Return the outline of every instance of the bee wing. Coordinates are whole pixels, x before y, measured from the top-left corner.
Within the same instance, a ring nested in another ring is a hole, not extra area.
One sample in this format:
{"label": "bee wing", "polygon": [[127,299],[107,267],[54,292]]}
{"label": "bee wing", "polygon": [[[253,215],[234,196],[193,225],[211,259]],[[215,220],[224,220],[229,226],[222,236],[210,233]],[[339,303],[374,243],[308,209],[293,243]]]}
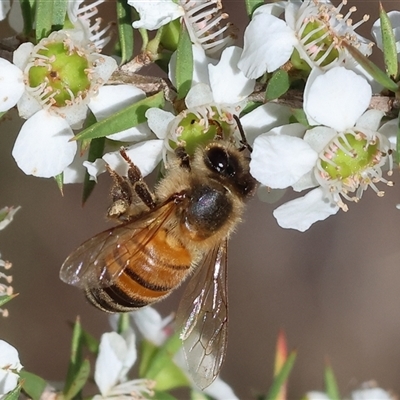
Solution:
{"label": "bee wing", "polygon": [[102,232],[88,240],[81,245],[72,253],[68,257],[64,262],[60,271],[60,279],[66,283],[82,288],[93,288],[110,286],[113,282],[123,271],[135,257],[138,251],[144,248],[146,245],[164,224],[171,214],[174,206],[174,202],[168,202],[159,208],[145,214],[137,219],[112,228]]}
{"label": "bee wing", "polygon": [[217,246],[206,255],[202,262],[197,268],[196,272],[186,288],[177,313],[177,323],[183,327],[180,337],[183,341],[183,348],[190,373],[195,383],[202,389],[210,385],[218,375],[225,357],[227,342],[228,306],[227,293],[227,240]]}

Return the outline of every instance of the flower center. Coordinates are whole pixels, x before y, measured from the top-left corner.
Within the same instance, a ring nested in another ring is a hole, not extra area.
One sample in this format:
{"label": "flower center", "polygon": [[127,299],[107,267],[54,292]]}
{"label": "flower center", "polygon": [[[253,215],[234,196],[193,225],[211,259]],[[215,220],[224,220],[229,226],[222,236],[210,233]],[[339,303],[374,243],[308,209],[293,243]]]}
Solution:
{"label": "flower center", "polygon": [[216,139],[228,139],[232,134],[236,126],[232,114],[213,107],[199,107],[181,112],[175,119],[171,128],[171,137],[169,137],[169,145],[173,150],[179,145],[183,145],[186,151],[190,156],[193,155],[197,147],[202,146]]}
{"label": "flower center", "polygon": [[64,42],[54,42],[48,43],[40,48],[37,52],[28,73],[30,87],[35,88],[41,86],[42,92],[46,94],[52,106],[63,107],[69,105],[77,97],[84,98],[90,87],[90,81],[88,72],[89,68],[89,63],[86,57],[76,48],[63,41]]}
{"label": "flower center", "polygon": [[345,41],[353,46],[360,47],[359,38],[353,31],[364,22],[368,20],[369,16],[365,15],[361,21],[353,25],[350,16],[356,11],[356,7],[351,7],[346,15],[340,13],[343,6],[347,4],[347,0],[342,0],[338,7],[334,7],[332,4],[315,0],[308,0],[303,3],[299,10],[296,26],[296,31],[306,56],[310,59],[313,64],[322,67],[330,66],[334,62],[340,62],[344,59],[346,51],[342,44]]}
{"label": "flower center", "polygon": [[[340,195],[348,200],[357,202],[361,197],[363,192],[369,185],[381,197],[385,192],[377,190],[375,183],[381,181],[386,183],[387,185],[392,186],[392,182],[385,180],[382,176],[382,167],[389,158],[391,169],[391,154],[389,142],[383,136],[378,133],[368,135],[362,132],[349,131],[338,135],[324,148],[317,163],[316,176],[322,187],[327,187],[334,200],[343,210],[347,211],[347,207],[341,200]],[[355,193],[355,196],[349,196],[348,193]]]}

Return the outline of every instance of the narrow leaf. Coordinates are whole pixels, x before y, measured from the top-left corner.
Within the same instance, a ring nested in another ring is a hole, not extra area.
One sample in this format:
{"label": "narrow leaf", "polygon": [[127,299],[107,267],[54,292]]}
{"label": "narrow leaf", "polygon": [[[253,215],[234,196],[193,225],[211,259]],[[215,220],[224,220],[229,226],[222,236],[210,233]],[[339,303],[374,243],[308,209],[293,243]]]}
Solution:
{"label": "narrow leaf", "polygon": [[164,96],[163,92],[159,92],[159,93],[135,103],[103,120],[85,129],[75,136],[74,140],[91,139],[104,137],[138,125],[146,121],[145,112],[150,108],[155,107],[162,108],[164,105]]}
{"label": "narrow leaf", "polygon": [[356,48],[344,41],[343,44],[356,61],[363,67],[365,71],[371,75],[377,82],[387,89],[393,92],[397,92],[398,88],[397,84],[387,76],[385,72],[384,72],[369,59],[366,57]]}
{"label": "narrow leaf", "polygon": [[35,12],[34,11],[36,7],[36,0],[20,0],[21,11],[24,24],[23,32],[25,36],[29,36],[33,28],[33,24]]}
{"label": "narrow leaf", "polygon": [[86,347],[91,353],[96,354],[98,353],[99,345],[99,341],[94,337],[84,330],[82,330],[81,341],[82,339],[82,346]]}
{"label": "narrow leaf", "polygon": [[54,177],[54,178],[56,182],[62,196],[63,196],[63,173],[61,173]]}
{"label": "narrow leaf", "polygon": [[82,341],[81,343],[82,329],[79,317],[78,317],[75,322],[73,330],[71,348],[71,352],[66,381],[63,391],[64,394],[68,393],[79,370],[82,363]]}
{"label": "narrow leaf", "polygon": [[134,50],[134,37],[133,33],[131,13],[132,7],[128,4],[126,0],[117,0],[116,6],[117,14],[117,21],[120,46],[121,56],[121,60],[120,64],[124,64],[132,58]]}
{"label": "narrow leaf", "polygon": [[34,400],[40,400],[42,394],[45,389],[47,382],[42,378],[38,376],[23,369],[20,373],[22,389]]}
{"label": "narrow leaf", "polygon": [[193,60],[192,45],[189,33],[184,24],[181,24],[181,30],[177,50],[176,69],[175,71],[178,99],[181,99],[185,97],[189,91],[191,86],[193,74]]}
{"label": "narrow leaf", "polygon": [[289,76],[287,72],[283,70],[278,70],[273,74],[268,83],[266,88],[265,97],[267,101],[270,101],[278,98],[287,92],[290,86]]}
{"label": "narrow leaf", "polygon": [[1,307],[17,296],[19,295],[17,294],[14,294],[10,295],[1,295],[0,298],[0,307]]}
{"label": "narrow leaf", "polygon": [[85,359],[80,366],[67,392],[63,395],[64,400],[69,400],[75,397],[82,389],[86,383],[90,373],[90,365],[89,360]]}
{"label": "narrow leaf", "polygon": [[264,4],[264,1],[256,0],[245,0],[246,10],[248,17],[249,15],[250,20],[255,10],[260,6]]}
{"label": "narrow leaf", "polygon": [[42,38],[46,37],[50,34],[53,22],[53,9],[54,1],[42,0],[38,0],[36,7],[36,40],[39,42]]}
{"label": "narrow leaf", "polygon": [[388,16],[381,3],[380,4],[380,18],[382,38],[384,58],[387,75],[391,77],[396,78],[398,73],[398,65],[397,56],[396,41],[394,33],[391,22]]}
{"label": "narrow leaf", "polygon": [[[285,334],[283,330],[281,330],[278,335],[275,355],[274,374],[275,378],[279,374],[282,369],[284,364],[287,359],[287,343]],[[282,400],[286,399],[287,380],[282,386],[276,400]]]}
{"label": "narrow leaf", "polygon": [[55,30],[60,29],[64,26],[67,10],[68,5],[68,1],[66,0],[57,0],[53,2],[52,24],[52,25]]}
{"label": "narrow leaf", "polygon": [[307,117],[303,109],[292,109],[292,114],[293,120],[291,117],[290,122],[290,123],[294,123],[297,122],[303,125],[308,128],[309,127],[310,127]]}
{"label": "narrow leaf", "polygon": [[19,384],[15,389],[3,396],[2,395],[2,400],[18,400],[21,391],[21,387]]}
{"label": "narrow leaf", "polygon": [[332,369],[330,365],[328,363],[325,368],[324,374],[325,388],[326,393],[328,396],[330,400],[340,400],[340,396],[336,380]]}
{"label": "narrow leaf", "polygon": [[287,380],[292,369],[296,358],[296,352],[292,351],[284,364],[281,369],[279,373],[274,379],[274,381],[270,389],[266,398],[269,400],[276,400],[281,392],[281,389]]}

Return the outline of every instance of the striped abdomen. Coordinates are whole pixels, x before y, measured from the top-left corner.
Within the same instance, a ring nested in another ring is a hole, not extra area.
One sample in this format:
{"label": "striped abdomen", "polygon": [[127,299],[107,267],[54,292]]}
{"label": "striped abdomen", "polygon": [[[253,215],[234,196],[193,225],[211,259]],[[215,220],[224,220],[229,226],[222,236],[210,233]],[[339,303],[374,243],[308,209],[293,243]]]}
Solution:
{"label": "striped abdomen", "polygon": [[[129,241],[114,247],[112,252],[107,253],[104,257],[104,262],[107,271],[111,274],[116,271],[123,270],[109,287],[86,289],[86,296],[94,305],[104,311],[111,312],[124,312],[134,310],[161,300],[168,295],[183,282],[189,273],[192,262],[192,257],[188,250],[176,239],[170,235],[164,230],[160,229],[145,243],[145,237],[141,238],[136,235]],[[142,236],[147,235],[143,232]]]}

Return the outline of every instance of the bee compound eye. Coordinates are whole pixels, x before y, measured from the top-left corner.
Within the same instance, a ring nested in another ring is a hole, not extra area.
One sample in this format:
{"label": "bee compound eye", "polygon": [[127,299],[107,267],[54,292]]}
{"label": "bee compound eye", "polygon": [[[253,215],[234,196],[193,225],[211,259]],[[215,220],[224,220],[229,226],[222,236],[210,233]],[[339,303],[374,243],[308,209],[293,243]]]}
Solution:
{"label": "bee compound eye", "polygon": [[235,175],[235,166],[232,161],[229,155],[224,148],[217,147],[211,147],[207,152],[207,157],[208,165],[214,170],[222,174],[231,176]]}

